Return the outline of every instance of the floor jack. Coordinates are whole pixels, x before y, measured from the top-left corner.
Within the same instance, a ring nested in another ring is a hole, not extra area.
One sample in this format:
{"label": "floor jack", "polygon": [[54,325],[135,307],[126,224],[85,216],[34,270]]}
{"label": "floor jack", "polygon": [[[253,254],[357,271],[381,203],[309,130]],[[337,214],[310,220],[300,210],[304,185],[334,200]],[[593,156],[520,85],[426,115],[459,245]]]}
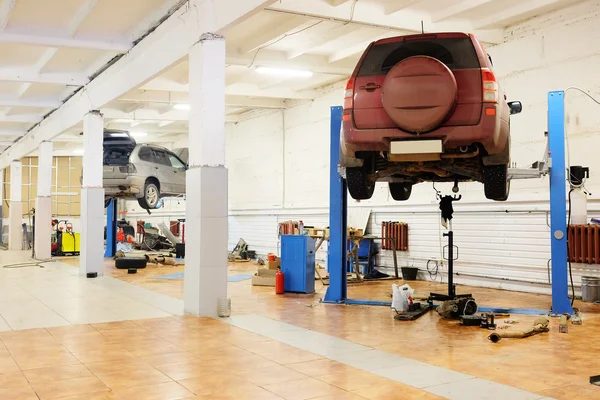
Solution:
{"label": "floor jack", "polygon": [[[477,305],[471,294],[457,294],[455,285],[453,282],[453,262],[457,257],[455,259],[455,247],[453,241],[452,218],[453,211],[452,203],[461,199],[462,195],[446,196],[440,196],[438,191],[437,198],[438,196],[444,226],[449,228],[447,233],[442,234],[448,238],[448,244],[443,248],[447,250],[447,257],[443,257],[448,261],[448,294],[431,293],[427,301],[432,309],[435,307],[433,303],[435,301],[442,302],[437,307],[437,311],[442,317],[456,319],[465,316],[475,315],[477,312]],[[457,185],[455,184],[454,192],[457,192]]]}

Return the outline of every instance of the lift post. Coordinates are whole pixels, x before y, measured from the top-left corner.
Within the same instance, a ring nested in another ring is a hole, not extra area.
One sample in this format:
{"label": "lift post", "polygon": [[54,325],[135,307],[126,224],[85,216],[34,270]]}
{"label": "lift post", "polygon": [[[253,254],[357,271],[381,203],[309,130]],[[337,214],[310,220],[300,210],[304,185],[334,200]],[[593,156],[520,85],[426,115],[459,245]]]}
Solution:
{"label": "lift post", "polygon": [[111,199],[108,204],[106,216],[106,247],[104,257],[107,258],[113,258],[116,254],[117,242],[116,238],[117,232],[118,203],[116,199]]}
{"label": "lift post", "polygon": [[[567,225],[566,202],[566,185],[564,91],[555,91],[548,94],[548,148],[542,160],[534,164],[532,168],[518,169],[509,169],[509,179],[534,179],[550,174],[551,253],[552,263],[552,314],[559,315],[565,313],[574,314],[568,295]],[[390,305],[390,302],[363,301],[347,299],[346,253],[347,249],[347,188],[340,169],[340,138],[343,107],[331,107],[330,126],[330,238],[328,253],[328,267],[330,282],[324,299],[325,303],[337,303],[375,305]],[[480,307],[480,311],[491,312],[507,312],[529,314],[537,314],[538,310],[516,309],[496,309]]]}

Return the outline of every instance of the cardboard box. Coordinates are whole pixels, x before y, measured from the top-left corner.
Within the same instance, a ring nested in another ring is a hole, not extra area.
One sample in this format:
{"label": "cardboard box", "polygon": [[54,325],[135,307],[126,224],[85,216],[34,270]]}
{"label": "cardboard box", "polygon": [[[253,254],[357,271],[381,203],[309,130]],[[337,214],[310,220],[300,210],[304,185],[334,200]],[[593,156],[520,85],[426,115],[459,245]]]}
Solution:
{"label": "cardboard box", "polygon": [[261,268],[257,272],[252,278],[252,286],[266,286],[275,287],[275,278],[276,270]]}
{"label": "cardboard box", "polygon": [[276,257],[275,261],[271,261],[267,260],[265,261],[265,265],[267,269],[276,270],[281,265],[279,257]]}

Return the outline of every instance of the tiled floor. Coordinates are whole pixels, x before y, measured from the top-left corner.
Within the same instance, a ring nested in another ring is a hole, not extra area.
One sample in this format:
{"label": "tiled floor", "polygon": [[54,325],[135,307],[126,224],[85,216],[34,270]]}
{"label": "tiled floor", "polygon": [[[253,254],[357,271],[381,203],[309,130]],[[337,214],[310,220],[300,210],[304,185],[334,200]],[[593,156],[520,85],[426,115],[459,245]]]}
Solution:
{"label": "tiled floor", "polygon": [[[10,327],[64,325],[81,322],[90,324],[0,333],[0,399],[25,399],[34,391],[39,398],[107,399],[177,399],[186,397],[206,399],[372,399],[495,398],[498,392],[509,398],[520,398],[599,399],[600,388],[588,384],[589,375],[600,374],[600,366],[594,362],[600,354],[600,346],[592,339],[600,327],[600,307],[575,303],[584,313],[584,326],[570,326],[569,334],[559,334],[555,319],[550,333],[522,340],[503,340],[495,345],[486,340],[487,332],[475,327],[459,327],[455,321],[444,321],[433,312],[412,323],[395,321],[388,307],[332,306],[318,303],[325,290],[319,283],[316,295],[275,295],[272,288],[251,287],[250,281],[229,283],[234,316],[229,322],[174,316],[181,313],[182,280],[160,280],[153,277],[183,270],[179,267],[151,266],[135,275],[116,270],[107,262],[106,277],[95,280],[79,279],[76,268],[58,263],[37,271],[30,268],[6,271],[0,268],[0,289],[5,289],[11,301],[0,300],[0,313]],[[478,288],[459,288],[473,293],[480,304],[549,309],[550,297]],[[350,297],[389,300],[391,281],[349,287]],[[444,289],[443,285],[411,281],[419,296]],[[82,318],[99,318],[105,311],[118,320],[133,319],[137,320],[103,324]],[[257,267],[250,264],[235,264],[230,267],[230,274],[246,273]],[[513,330],[531,323],[532,317],[512,315],[521,324],[509,327]],[[53,313],[60,317],[58,321],[46,316]]]}
{"label": "tiled floor", "polygon": [[182,301],[168,296],[106,276],[95,279],[87,279],[78,276],[78,269],[59,262],[44,263],[39,266],[14,266],[10,264],[26,262],[31,254],[25,252],[11,252],[3,251],[0,255],[0,330],[23,329],[126,320],[166,317],[183,314]]}

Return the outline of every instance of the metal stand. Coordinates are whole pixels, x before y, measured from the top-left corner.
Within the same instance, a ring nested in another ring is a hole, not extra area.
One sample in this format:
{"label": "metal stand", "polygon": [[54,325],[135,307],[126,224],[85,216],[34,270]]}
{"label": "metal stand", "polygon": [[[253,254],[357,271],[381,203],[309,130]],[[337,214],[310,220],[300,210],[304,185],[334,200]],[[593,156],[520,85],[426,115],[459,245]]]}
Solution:
{"label": "metal stand", "polygon": [[435,301],[441,301],[454,300],[460,298],[469,298],[473,296],[470,294],[466,294],[456,295],[456,287],[453,281],[453,268],[454,254],[453,233],[450,221],[450,230],[446,233],[443,234],[443,236],[448,238],[448,281],[448,293],[446,294],[430,293],[429,300],[430,302]]}
{"label": "metal stand", "polygon": [[117,242],[116,238],[117,234],[117,226],[118,208],[118,204],[116,199],[111,199],[108,204],[106,216],[107,216],[106,233],[106,247],[104,255],[105,258],[113,258],[116,254]]}

